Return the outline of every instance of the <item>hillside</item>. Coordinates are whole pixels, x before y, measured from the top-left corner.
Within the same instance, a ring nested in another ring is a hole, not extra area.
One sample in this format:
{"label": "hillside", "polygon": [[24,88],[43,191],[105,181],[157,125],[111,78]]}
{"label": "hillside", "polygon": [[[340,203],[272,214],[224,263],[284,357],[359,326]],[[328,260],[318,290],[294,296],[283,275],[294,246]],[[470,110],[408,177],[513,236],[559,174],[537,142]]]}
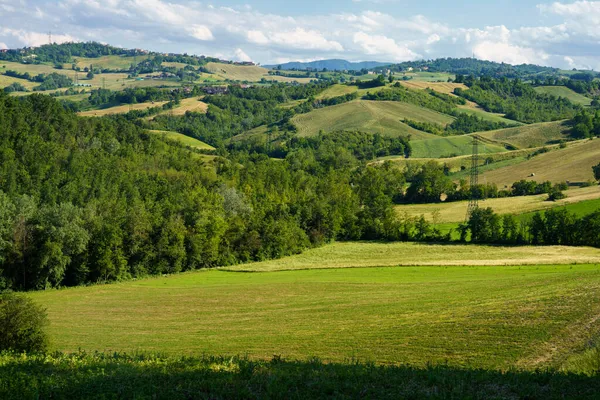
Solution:
{"label": "hillside", "polygon": [[424,108],[401,102],[379,102],[359,100],[335,106],[314,110],[308,113],[295,116],[292,121],[297,127],[299,136],[309,136],[317,134],[321,130],[331,131],[348,130],[357,130],[394,136],[403,135],[410,135],[414,139],[430,138],[434,135],[416,130],[400,122],[404,118],[425,122],[432,122],[445,125],[452,122],[452,117]]}
{"label": "hillside", "polygon": [[345,60],[335,59],[330,59],[328,60],[322,60],[310,62],[290,62],[281,64],[265,66],[266,68],[288,70],[316,70],[320,71],[324,69],[332,71],[356,71],[364,69],[370,69],[392,64],[390,63],[370,61],[358,62],[350,62]]}
{"label": "hillside", "polygon": [[[436,136],[428,138],[415,138],[411,143],[413,152],[412,155],[416,158],[449,158],[470,155],[472,151],[472,138],[468,135],[463,135],[459,136],[441,137]],[[490,143],[480,147],[480,151],[482,154],[507,152],[507,150],[500,144]]]}
{"label": "hillside", "polygon": [[269,75],[267,69],[259,66],[249,66],[210,62],[205,66],[210,72],[223,80],[227,79],[235,81],[241,81],[258,82],[262,79],[274,80],[282,82],[297,82],[306,83],[312,80],[309,78],[292,78],[279,76]]}
{"label": "hillside", "polygon": [[571,89],[563,86],[540,86],[535,88],[536,91],[540,93],[544,93],[553,95],[557,97],[562,97],[566,98],[575,104],[579,104],[585,106],[589,106],[593,100],[578,93],[577,93]]}
{"label": "hillside", "polygon": [[[555,202],[547,201],[548,195],[546,194],[537,195],[487,199],[479,203],[481,207],[490,207],[498,214],[511,214],[516,215],[569,205],[587,201],[600,199],[600,188],[593,186],[593,187],[570,189],[565,192],[566,198]],[[417,217],[424,215],[428,220],[432,221],[432,216],[434,212],[439,212],[437,223],[457,223],[464,222],[467,211],[468,201],[457,201],[455,202],[447,202],[432,204],[417,204],[397,205],[395,208],[400,215],[406,214],[412,217]]]}
{"label": "hillside", "polygon": [[523,162],[483,173],[480,179],[491,183],[495,183],[500,187],[509,186],[516,181],[523,179],[529,179],[541,182],[549,180],[556,183],[568,181],[574,183],[588,182],[595,180],[591,168],[600,161],[600,140],[585,140],[567,144],[569,145],[563,149],[555,149],[547,153],[541,154]]}
{"label": "hillside", "polygon": [[503,129],[479,133],[480,136],[497,142],[510,144],[516,148],[521,149],[539,147],[550,144],[555,144],[562,140],[570,140],[569,132],[570,128],[564,121],[557,121],[555,122],[541,123],[526,125],[514,128]]}

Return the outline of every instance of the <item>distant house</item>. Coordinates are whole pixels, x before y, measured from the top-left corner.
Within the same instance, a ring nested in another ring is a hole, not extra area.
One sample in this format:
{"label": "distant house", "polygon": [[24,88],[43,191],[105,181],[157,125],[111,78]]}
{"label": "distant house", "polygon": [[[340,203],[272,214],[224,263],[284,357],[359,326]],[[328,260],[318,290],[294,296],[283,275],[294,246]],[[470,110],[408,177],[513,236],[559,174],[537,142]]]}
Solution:
{"label": "distant house", "polygon": [[224,94],[228,93],[228,87],[224,86],[208,86],[201,89],[206,93],[210,95],[217,95]]}
{"label": "distant house", "polygon": [[7,53],[9,50],[10,49],[0,49],[0,53]]}

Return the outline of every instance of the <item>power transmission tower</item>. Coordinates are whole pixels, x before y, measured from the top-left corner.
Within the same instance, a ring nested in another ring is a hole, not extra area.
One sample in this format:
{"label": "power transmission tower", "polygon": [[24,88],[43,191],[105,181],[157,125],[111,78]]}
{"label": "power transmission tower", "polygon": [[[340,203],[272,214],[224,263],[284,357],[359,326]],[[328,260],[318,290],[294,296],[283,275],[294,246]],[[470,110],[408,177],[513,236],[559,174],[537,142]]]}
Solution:
{"label": "power transmission tower", "polygon": [[479,170],[479,139],[477,136],[473,136],[472,147],[471,169],[470,172],[470,198],[467,211],[466,220],[469,220],[474,210],[478,209],[478,192],[474,189],[478,186]]}
{"label": "power transmission tower", "polygon": [[50,31],[48,33],[49,43],[51,46],[52,42],[52,32]]}

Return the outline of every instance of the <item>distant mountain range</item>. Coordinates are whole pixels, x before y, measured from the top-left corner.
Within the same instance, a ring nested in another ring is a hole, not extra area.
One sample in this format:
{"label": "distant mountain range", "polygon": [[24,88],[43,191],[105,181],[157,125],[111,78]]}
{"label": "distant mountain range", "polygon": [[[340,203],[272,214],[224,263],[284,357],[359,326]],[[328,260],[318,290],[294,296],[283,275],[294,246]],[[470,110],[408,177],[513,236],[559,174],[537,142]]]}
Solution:
{"label": "distant mountain range", "polygon": [[351,71],[365,69],[369,69],[394,64],[391,62],[386,63],[373,61],[357,62],[351,62],[339,59],[330,59],[326,60],[320,60],[306,63],[302,62],[291,62],[280,64],[263,66],[265,67],[274,69],[280,66],[282,70],[318,70],[320,71],[324,69],[341,71],[346,70]]}

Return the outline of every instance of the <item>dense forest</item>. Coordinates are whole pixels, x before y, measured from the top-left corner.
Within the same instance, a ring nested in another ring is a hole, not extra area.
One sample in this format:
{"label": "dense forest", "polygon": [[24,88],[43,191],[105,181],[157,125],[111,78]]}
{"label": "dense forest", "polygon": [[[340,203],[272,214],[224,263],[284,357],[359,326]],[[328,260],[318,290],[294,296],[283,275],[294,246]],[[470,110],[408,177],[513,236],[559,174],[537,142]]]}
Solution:
{"label": "dense forest", "polygon": [[398,64],[391,67],[393,71],[403,72],[410,68],[419,69],[426,67],[429,72],[444,72],[453,74],[495,77],[518,78],[525,78],[533,76],[554,75],[560,71],[556,68],[546,67],[528,64],[518,65],[514,65],[470,58],[442,58],[433,60],[411,61]]}
{"label": "dense forest", "polygon": [[135,54],[135,50],[128,50],[107,45],[95,42],[72,42],[74,43],[52,44],[48,44],[33,48],[15,49],[0,53],[0,60],[18,62],[26,60],[31,63],[49,62],[50,63],[63,64],[71,62],[73,57],[78,57],[95,58],[103,56],[113,55],[132,56]]}
{"label": "dense forest", "polygon": [[339,142],[323,141],[322,146],[300,145],[282,161],[242,152],[214,160],[214,167],[206,166],[198,154],[148,134],[123,117],[91,119],[79,118],[48,96],[33,95],[23,98],[13,98],[0,94],[0,270],[2,288],[43,288],[166,273],[283,256],[335,239],[392,239],[396,221],[391,198],[405,184],[403,175],[384,166],[365,166]]}
{"label": "dense forest", "polygon": [[526,123],[544,122],[572,118],[581,107],[573,104],[567,99],[545,94],[537,93],[532,86],[517,79],[510,80],[506,78],[496,79],[488,77],[475,78],[471,76],[465,77],[458,74],[454,82],[466,84],[470,88],[466,90],[458,88],[454,89],[454,94],[476,103],[489,112],[505,114],[506,118]]}

